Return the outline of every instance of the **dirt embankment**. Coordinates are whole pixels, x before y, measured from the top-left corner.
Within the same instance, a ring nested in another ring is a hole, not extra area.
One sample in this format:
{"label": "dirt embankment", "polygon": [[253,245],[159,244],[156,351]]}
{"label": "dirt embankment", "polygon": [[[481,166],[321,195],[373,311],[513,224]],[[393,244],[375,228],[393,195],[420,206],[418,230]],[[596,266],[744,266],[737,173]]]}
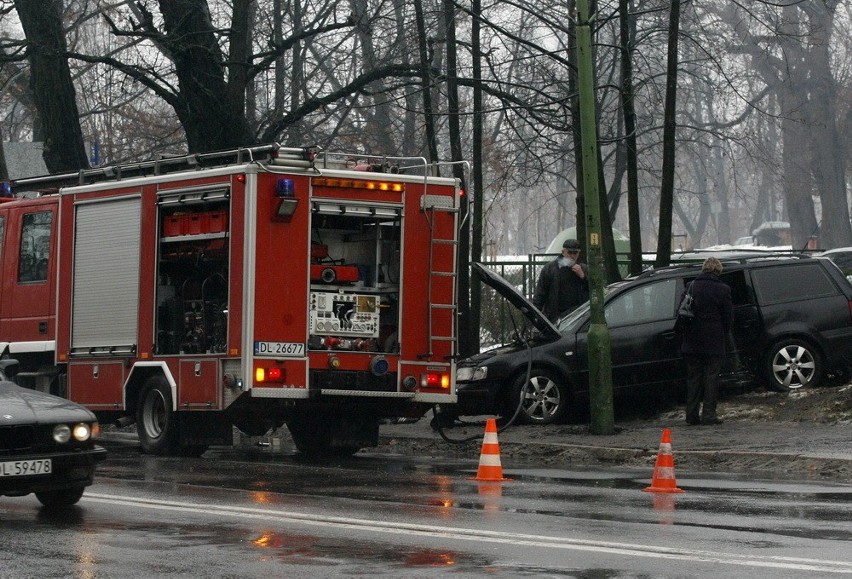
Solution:
{"label": "dirt embankment", "polygon": [[[616,414],[616,433],[611,435],[592,435],[587,424],[564,424],[545,426],[513,426],[499,434],[504,467],[514,464],[561,468],[584,466],[652,467],[659,449],[660,433],[664,427],[672,430],[673,450],[678,468],[710,472],[742,472],[803,478],[828,478],[852,483],[852,383],[784,393],[757,391],[723,397],[719,406],[719,415],[724,421],[720,426],[686,426],[683,404],[664,404],[653,409],[632,407],[627,411],[622,407]],[[395,426],[383,431],[378,451],[410,455],[477,460],[482,439],[483,425],[477,422],[447,430],[445,435],[456,440],[467,439],[465,443],[449,443],[429,428],[429,415],[416,424]]]}

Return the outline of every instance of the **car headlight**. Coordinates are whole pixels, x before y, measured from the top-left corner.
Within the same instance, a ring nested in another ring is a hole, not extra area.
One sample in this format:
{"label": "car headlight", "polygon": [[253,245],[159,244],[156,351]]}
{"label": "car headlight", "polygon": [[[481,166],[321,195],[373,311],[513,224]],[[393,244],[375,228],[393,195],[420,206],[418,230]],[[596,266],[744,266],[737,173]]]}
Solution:
{"label": "car headlight", "polygon": [[478,367],[463,367],[457,369],[456,378],[457,382],[462,382],[477,381],[485,379],[487,375],[487,367],[483,366]]}
{"label": "car headlight", "polygon": [[65,424],[59,424],[54,427],[53,432],[53,437],[56,442],[62,444],[66,443],[70,440],[71,434],[71,430],[69,426]]}
{"label": "car headlight", "polygon": [[90,426],[86,423],[79,423],[73,427],[73,437],[78,441],[82,442],[88,440],[90,437],[92,432]]}

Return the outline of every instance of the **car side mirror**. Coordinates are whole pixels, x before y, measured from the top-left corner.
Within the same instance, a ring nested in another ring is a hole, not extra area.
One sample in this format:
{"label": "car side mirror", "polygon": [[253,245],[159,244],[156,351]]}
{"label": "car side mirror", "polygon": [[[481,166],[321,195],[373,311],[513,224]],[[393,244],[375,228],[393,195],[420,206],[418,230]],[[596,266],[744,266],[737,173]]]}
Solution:
{"label": "car side mirror", "polygon": [[12,359],[2,359],[0,362],[0,369],[8,378],[12,378],[14,376],[18,373],[19,365],[18,360]]}

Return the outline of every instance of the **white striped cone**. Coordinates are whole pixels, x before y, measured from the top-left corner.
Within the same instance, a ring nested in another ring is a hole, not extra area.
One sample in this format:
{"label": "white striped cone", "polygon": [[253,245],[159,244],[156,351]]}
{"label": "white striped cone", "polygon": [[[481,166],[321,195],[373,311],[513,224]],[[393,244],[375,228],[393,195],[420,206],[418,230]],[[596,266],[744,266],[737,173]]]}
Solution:
{"label": "white striped cone", "polygon": [[482,447],[477,475],[470,480],[480,481],[506,481],[511,479],[503,477],[496,423],[496,419],[487,419],[486,426]]}
{"label": "white striped cone", "polygon": [[651,485],[642,490],[647,492],[680,493],[685,492],[676,486],[676,481],[674,471],[674,461],[672,453],[671,438],[671,433],[670,429],[664,429],[662,433],[660,447],[658,453],[652,478]]}

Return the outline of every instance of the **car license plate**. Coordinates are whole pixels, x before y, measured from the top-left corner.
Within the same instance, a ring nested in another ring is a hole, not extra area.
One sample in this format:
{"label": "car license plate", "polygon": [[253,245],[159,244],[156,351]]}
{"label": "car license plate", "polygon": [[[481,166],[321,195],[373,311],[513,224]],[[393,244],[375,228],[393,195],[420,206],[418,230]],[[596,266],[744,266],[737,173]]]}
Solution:
{"label": "car license plate", "polygon": [[254,343],[254,353],[257,355],[263,355],[289,357],[303,357],[305,354],[305,344],[292,342],[267,342],[259,341]]}
{"label": "car license plate", "polygon": [[0,477],[23,476],[43,475],[50,474],[52,470],[52,459],[36,459],[34,460],[25,460],[0,462]]}

